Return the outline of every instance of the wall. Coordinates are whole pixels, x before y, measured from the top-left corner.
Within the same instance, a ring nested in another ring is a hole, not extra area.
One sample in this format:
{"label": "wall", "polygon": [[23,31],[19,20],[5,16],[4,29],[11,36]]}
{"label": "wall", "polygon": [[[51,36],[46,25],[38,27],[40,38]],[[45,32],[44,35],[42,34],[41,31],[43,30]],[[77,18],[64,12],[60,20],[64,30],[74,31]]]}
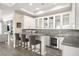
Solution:
{"label": "wall", "polygon": [[72,6],[71,17],[72,28],[75,29],[75,3],[73,3]]}
{"label": "wall", "polygon": [[[20,33],[22,31],[22,27],[23,21],[22,22],[23,18],[23,15],[19,14],[20,13],[15,13],[13,21],[13,32],[16,33]],[[21,28],[17,28],[17,22],[20,23],[21,23]]]}
{"label": "wall", "polygon": [[0,20],[0,34],[2,34],[2,25]]}
{"label": "wall", "polygon": [[1,16],[1,9],[0,11],[0,34],[2,34],[2,27]]}
{"label": "wall", "polygon": [[23,27],[25,29],[30,29],[31,27],[31,29],[35,28],[35,21],[33,17],[28,16],[24,16],[24,19],[23,24],[24,22]]}
{"label": "wall", "polygon": [[75,8],[76,6],[76,12],[75,10],[76,14],[76,29],[79,29],[79,3],[76,3]]}
{"label": "wall", "polygon": [[[21,33],[22,32],[23,20],[22,22],[23,18],[23,15],[19,13],[17,13],[15,12],[13,20],[13,35],[14,43],[14,47],[16,47],[16,42],[15,33]],[[20,23],[21,23],[21,28],[17,28],[17,22]]]}

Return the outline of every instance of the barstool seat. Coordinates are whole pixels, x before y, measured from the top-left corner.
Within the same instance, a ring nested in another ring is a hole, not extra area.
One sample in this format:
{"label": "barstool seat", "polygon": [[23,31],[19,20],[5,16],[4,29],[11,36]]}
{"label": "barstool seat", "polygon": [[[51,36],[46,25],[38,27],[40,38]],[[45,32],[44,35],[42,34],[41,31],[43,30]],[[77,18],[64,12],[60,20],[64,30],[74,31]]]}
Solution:
{"label": "barstool seat", "polygon": [[21,39],[19,35],[19,33],[15,33],[16,44],[17,42],[19,47],[20,42],[18,42],[22,40]]}
{"label": "barstool seat", "polygon": [[[21,38],[23,39],[21,39],[23,43],[24,41],[24,48],[27,46],[28,46],[29,39],[27,37],[26,39],[26,34],[22,34],[21,36],[23,36]],[[26,46],[25,44],[26,42],[27,44]]]}
{"label": "barstool seat", "polygon": [[[38,39],[38,35],[30,35],[30,46],[31,50],[35,50],[34,51],[34,53],[36,49],[36,45],[40,44],[40,50],[39,48],[40,52],[40,56],[41,54],[41,41],[40,40],[36,40]],[[34,48],[32,49],[32,45],[34,45]]]}
{"label": "barstool seat", "polygon": [[41,43],[42,42],[38,40],[34,40],[37,42],[33,43],[32,44],[32,45],[36,45]]}

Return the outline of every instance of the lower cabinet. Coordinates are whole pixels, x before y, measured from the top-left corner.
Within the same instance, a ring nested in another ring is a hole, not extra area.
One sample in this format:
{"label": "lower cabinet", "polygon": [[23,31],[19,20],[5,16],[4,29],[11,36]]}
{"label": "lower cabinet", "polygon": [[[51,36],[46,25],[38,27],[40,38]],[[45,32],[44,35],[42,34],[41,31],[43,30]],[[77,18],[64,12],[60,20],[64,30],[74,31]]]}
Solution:
{"label": "lower cabinet", "polygon": [[50,46],[50,36],[47,36],[46,39],[46,46]]}
{"label": "lower cabinet", "polygon": [[63,45],[62,56],[79,56],[79,48],[78,47],[74,47],[65,45]]}
{"label": "lower cabinet", "polygon": [[[46,46],[50,46],[55,48],[59,48],[57,49],[62,50],[63,48],[62,41],[63,43],[64,37],[56,37],[52,38],[49,36],[48,36],[44,39],[46,39]],[[55,38],[57,39],[54,39]]]}
{"label": "lower cabinet", "polygon": [[62,43],[64,39],[64,37],[56,37],[57,39],[57,48],[61,50],[63,49],[63,47]]}

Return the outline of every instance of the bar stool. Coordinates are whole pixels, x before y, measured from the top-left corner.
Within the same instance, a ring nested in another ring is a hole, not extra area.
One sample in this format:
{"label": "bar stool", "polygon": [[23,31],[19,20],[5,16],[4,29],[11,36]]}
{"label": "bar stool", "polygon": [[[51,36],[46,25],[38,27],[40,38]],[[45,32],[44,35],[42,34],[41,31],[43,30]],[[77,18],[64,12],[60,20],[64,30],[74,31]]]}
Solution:
{"label": "bar stool", "polygon": [[21,45],[21,39],[19,35],[19,33],[15,33],[15,36],[16,42],[18,45],[18,47],[20,43]]}
{"label": "bar stool", "polygon": [[[29,39],[27,37],[26,39],[26,34],[21,34],[21,41],[24,43],[24,48],[28,46]],[[26,46],[25,44],[26,42],[27,44]]]}
{"label": "bar stool", "polygon": [[[30,46],[31,50],[33,50],[34,50],[34,54],[35,53],[36,47],[36,45],[40,44],[40,56],[41,54],[41,41],[37,40],[38,35],[30,35]],[[32,44],[34,47],[33,49],[32,48]],[[39,52],[38,50],[37,52]]]}

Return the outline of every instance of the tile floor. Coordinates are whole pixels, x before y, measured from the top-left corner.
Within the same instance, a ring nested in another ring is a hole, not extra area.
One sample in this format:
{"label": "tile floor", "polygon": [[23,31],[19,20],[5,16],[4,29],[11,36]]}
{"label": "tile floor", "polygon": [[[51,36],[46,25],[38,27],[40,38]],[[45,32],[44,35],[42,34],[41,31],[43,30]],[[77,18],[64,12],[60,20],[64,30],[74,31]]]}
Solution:
{"label": "tile floor", "polygon": [[[13,46],[8,46],[7,43],[0,43],[0,56],[33,56],[32,52],[25,49],[21,47],[15,48],[11,47]],[[61,51],[54,49],[48,48],[47,46],[46,50],[47,48],[47,52],[46,56],[61,56],[62,55]],[[35,54],[35,56],[40,56],[37,54]]]}

